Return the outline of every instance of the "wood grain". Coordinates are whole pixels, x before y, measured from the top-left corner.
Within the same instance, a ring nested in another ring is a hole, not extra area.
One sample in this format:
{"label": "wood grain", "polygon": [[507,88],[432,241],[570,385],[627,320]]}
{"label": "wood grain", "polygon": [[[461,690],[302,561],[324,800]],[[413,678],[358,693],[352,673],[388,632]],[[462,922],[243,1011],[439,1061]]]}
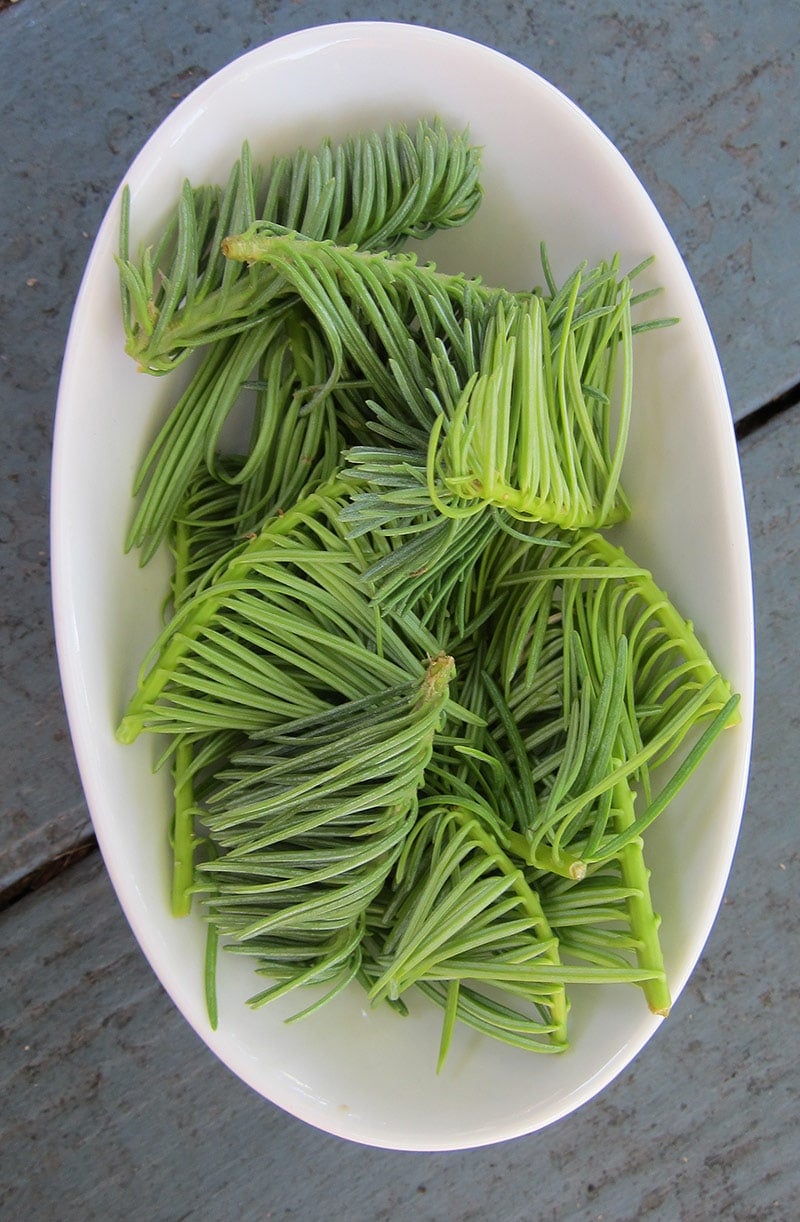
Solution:
{"label": "wood grain", "polygon": [[737,420],[800,383],[800,281],[796,274],[800,156],[796,119],[798,20],[787,0],[664,1],[544,0],[535,5],[373,4],[275,0],[82,3],[78,0],[22,0],[0,12],[0,422],[0,774],[4,779],[0,848],[0,940],[0,1216],[86,1220],[347,1219],[353,1222],[591,1220],[794,1219],[800,1183],[796,1141],[800,1068],[794,1020],[798,926],[796,796],[800,786],[795,674],[800,612],[797,578],[800,543],[800,416],[791,408],[746,437],[741,449],[753,544],[758,624],[758,702],[752,778],[740,845],[723,908],[705,954],[665,1028],[628,1073],[580,1113],[538,1136],[464,1155],[400,1155],[345,1145],[288,1118],[245,1088],[211,1057],[169,1002],[133,942],[96,853],[75,862],[91,843],[91,831],[66,729],[53,647],[48,579],[48,489],[51,433],[60,365],[73,301],[102,212],[130,160],[155,126],[193,87],[246,48],[301,27],[342,19],[399,19],[451,29],[507,53],[545,76],[581,105],[621,148],[652,194],[690,267],[716,336]]}

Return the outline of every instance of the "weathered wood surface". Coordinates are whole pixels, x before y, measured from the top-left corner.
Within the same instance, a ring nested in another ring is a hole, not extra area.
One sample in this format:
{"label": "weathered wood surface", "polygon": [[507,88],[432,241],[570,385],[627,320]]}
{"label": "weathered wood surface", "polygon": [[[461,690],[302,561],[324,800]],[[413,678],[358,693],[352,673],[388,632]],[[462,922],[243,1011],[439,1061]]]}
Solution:
{"label": "weathered wood surface", "polygon": [[797,565],[800,519],[800,413],[775,419],[743,443],[742,454],[754,544],[760,674],[754,766],[742,835],[727,895],[705,954],[669,1020],[628,1072],[586,1108],[541,1134],[462,1155],[404,1155],[359,1148],[314,1131],[259,1099],[218,1064],[171,1006],[134,943],[96,854],[0,914],[0,1041],[0,1216],[73,1220],[281,1219],[413,1222],[639,1220],[694,1222],[719,1216],[742,1222],[795,1219],[800,1179],[796,1120],[800,1110],[800,1048],[796,1036],[798,931],[796,804],[800,775],[794,683],[800,588],[789,576]]}
{"label": "weathered wood surface", "polygon": [[0,845],[0,895],[9,894],[91,835],[65,725],[53,651],[47,568],[49,446],[61,357],[71,309],[91,242],[111,193],[138,149],[163,116],[204,78],[249,47],[300,27],[347,18],[396,18],[447,28],[495,47],[542,73],[586,109],[621,148],[652,193],[696,279],[721,351],[736,418],[743,417],[800,379],[797,320],[800,315],[800,286],[792,253],[797,245],[800,147],[795,119],[798,79],[795,57],[800,39],[797,7],[782,0],[609,6],[602,1],[461,7],[413,2],[400,10],[388,3],[341,5],[243,0],[235,5],[137,0],[101,5],[68,0],[24,0],[0,13],[0,252],[0,384],[2,523],[0,530],[0,656],[0,772],[5,780]]}
{"label": "weathered wood surface", "polygon": [[706,1219],[794,1219],[800,1187],[797,1129],[800,1060],[793,1016],[797,1000],[796,797],[800,783],[794,675],[800,612],[797,587],[800,420],[796,409],[758,429],[741,446],[754,550],[759,638],[757,730],[747,814],[727,898],[705,956],[667,1026],[625,1076],[580,1113],[538,1136],[466,1155],[402,1156],[352,1147],[311,1130],[259,1100],[214,1061],[176,1013],[144,963],[121,916],[96,853],[44,882],[91,833],[65,727],[52,644],[47,569],[49,447],[59,368],[71,308],[91,241],[113,188],[149,132],[192,87],[247,47],[304,26],[340,19],[403,19],[453,30],[498,48],[539,71],[578,102],[619,145],[652,193],[692,270],[718,342],[737,420],[800,382],[800,282],[796,274],[800,149],[796,126],[798,14],[787,0],[658,4],[543,1],[536,5],[324,4],[314,0],[242,0],[237,5],[129,0],[103,6],[71,0],[21,0],[0,12],[0,405],[4,441],[0,451],[0,774],[4,780],[0,834],[0,897],[9,900],[33,877],[39,887],[0,913],[0,1217],[83,1219],[400,1219]]}

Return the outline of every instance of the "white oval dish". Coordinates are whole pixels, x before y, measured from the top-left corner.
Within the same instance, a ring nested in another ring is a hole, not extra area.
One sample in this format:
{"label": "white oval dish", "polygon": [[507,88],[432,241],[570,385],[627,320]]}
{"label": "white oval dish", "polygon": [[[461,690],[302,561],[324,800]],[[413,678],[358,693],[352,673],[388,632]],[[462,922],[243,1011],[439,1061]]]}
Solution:
{"label": "white oval dish", "polygon": [[[681,317],[680,326],[637,338],[634,422],[623,479],[634,509],[624,542],[669,591],[742,697],[742,723],[724,735],[680,798],[646,835],[670,985],[678,997],[709,935],[730,869],[744,803],[750,751],[754,665],[750,561],[741,480],[728,400],[713,340],[687,270],[654,205],[618,150],[574,104],[537,75],[491,49],[440,31],[389,23],[352,23],[305,30],[251,51],[204,83],[162,123],[127,172],[135,227],[147,219],[154,235],[186,176],[196,183],[223,179],[246,138],[258,160],[323,138],[437,114],[484,146],[485,202],[471,224],[424,247],[445,270],[466,271],[516,289],[539,281],[538,244],[544,238],[558,276],[619,251],[625,268],[655,253],[649,281],[665,286],[652,311]],[[255,980],[246,961],[223,955],[219,978],[220,1024],[213,1033],[206,1017],[202,978],[204,931],[200,918],[174,919],[169,913],[168,780],[152,773],[153,742],[119,746],[113,732],[158,623],[167,570],[161,558],[143,570],[123,549],[134,468],[174,392],[167,380],[142,376],[124,352],[115,261],[119,216],[119,191],[99,231],[75,308],[63,368],[56,423],[52,492],[52,559],[57,646],[73,742],[98,841],[123,910],[148,960],[181,1012],[217,1056],[248,1084],[280,1107],[327,1132],[378,1147],[422,1151],[471,1148],[537,1131],[593,1097],[628,1065],[659,1026],[634,987],[573,990],[572,1051],[552,1058],[523,1053],[464,1032],[457,1035],[443,1073],[434,1073],[441,1014],[421,1003],[405,1021],[386,1008],[371,1011],[356,986],[311,1018],[290,1026],[282,1021],[295,1002],[252,1013],[245,1004]]]}

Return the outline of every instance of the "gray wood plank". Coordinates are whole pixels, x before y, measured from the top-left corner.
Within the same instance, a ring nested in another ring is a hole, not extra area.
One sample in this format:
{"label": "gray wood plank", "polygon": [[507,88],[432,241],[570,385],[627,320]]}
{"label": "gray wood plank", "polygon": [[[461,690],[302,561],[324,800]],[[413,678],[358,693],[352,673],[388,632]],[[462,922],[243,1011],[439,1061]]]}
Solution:
{"label": "gray wood plank", "polygon": [[0,958],[5,987],[0,993],[0,1215],[70,1219],[278,1219],[428,1222],[497,1218],[502,1222],[673,1219],[792,1220],[800,1187],[796,1124],[800,1100],[800,1049],[796,1037],[796,944],[800,913],[792,872],[798,867],[795,798],[800,786],[795,679],[800,590],[793,576],[798,548],[800,483],[800,413],[776,419],[742,445],[755,557],[756,595],[759,607],[759,679],[756,746],[746,816],[725,902],[703,958],[669,1020],[628,1072],[586,1108],[541,1134],[470,1153],[407,1155],[355,1147],[317,1132],[261,1101],[216,1062],[173,1009],[134,944],[96,855],[0,914]]}
{"label": "gray wood plank", "polygon": [[[136,150],[163,116],[201,80],[249,46],[303,26],[344,18],[396,18],[401,14],[386,0],[367,5],[247,1],[233,6],[124,0],[114,5],[87,5],[76,0],[24,0],[0,13],[0,163],[2,282],[0,289],[0,486],[3,490],[0,542],[0,771],[5,779],[3,813],[8,834],[0,842],[0,896],[87,838],[90,829],[65,725],[53,650],[47,572],[47,533],[49,441],[63,344],[82,269],[107,200]],[[534,7],[492,4],[466,9],[416,0],[402,10],[402,19],[445,27],[493,46],[541,72],[585,108],[621,147],[656,199],[697,280],[718,340],[737,417],[800,378],[796,328],[800,283],[785,252],[796,246],[800,141],[788,107],[797,90],[796,52],[800,31],[794,7],[781,0],[666,4],[568,4],[546,0]]]}

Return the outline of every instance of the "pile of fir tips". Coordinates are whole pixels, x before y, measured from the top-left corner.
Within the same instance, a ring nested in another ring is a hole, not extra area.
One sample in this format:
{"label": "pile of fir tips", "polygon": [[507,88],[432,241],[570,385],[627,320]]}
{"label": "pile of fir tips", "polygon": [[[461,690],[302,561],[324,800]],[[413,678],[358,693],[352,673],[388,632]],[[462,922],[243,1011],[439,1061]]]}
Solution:
{"label": "pile of fir tips", "polygon": [[[313,985],[298,1006],[300,1018],[358,980],[372,1000],[406,1012],[412,989],[443,1009],[440,1065],[458,1023],[521,1048],[549,1052],[568,1046],[568,989],[578,985],[636,983],[654,1012],[666,1015],[670,1002],[642,837],[736,714],[736,698],[688,624],[648,573],[601,533],[630,512],[620,478],[633,400],[633,336],[639,295],[615,258],[555,282],[543,249],[544,289],[511,293],[397,252],[403,242],[468,222],[480,203],[479,150],[435,121],[352,138],[256,167],[246,145],[224,188],[186,185],[159,243],[130,256],[129,196],[124,195],[119,268],[128,353],[149,373],[166,374],[199,348],[196,368],[140,467],[128,545],[146,561],[166,543],[175,557],[169,610],[117,732],[125,744],[145,730],[165,737],[160,762],[174,774],[172,911],[185,915],[195,900],[210,928],[206,997],[216,1023],[215,948],[249,957],[265,984],[252,1006]],[[222,426],[247,400],[252,419],[242,453],[223,450]]]}

